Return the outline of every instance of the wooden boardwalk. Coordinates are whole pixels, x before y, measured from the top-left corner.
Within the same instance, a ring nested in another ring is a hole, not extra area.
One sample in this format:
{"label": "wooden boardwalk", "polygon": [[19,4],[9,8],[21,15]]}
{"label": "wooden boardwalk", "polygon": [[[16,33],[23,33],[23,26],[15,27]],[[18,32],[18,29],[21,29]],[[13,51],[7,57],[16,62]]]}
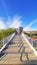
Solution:
{"label": "wooden boardwalk", "polygon": [[3,53],[5,53],[1,60],[0,59],[0,64],[23,64],[21,65],[26,64],[37,64],[37,55],[36,57],[34,53],[28,44],[22,36],[23,35],[16,35],[12,41],[8,44],[6,49],[3,50]]}

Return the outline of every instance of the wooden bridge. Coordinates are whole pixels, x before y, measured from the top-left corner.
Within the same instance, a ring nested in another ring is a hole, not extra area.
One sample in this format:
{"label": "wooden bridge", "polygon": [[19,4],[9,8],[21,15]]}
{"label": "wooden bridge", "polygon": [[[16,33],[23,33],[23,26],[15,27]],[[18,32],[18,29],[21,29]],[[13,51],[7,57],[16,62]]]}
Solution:
{"label": "wooden bridge", "polygon": [[32,64],[37,64],[37,57],[34,53],[32,49],[30,47],[27,42],[22,35],[23,34],[17,34],[12,38],[11,39],[5,47],[1,52],[0,57],[0,64],[19,64],[17,65],[22,64],[20,65],[27,64],[25,65],[29,64],[31,65]]}

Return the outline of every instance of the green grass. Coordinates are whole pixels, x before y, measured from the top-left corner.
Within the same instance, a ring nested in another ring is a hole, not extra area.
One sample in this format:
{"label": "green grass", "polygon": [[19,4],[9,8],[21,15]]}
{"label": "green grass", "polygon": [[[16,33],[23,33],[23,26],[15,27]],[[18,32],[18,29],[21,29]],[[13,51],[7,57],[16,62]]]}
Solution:
{"label": "green grass", "polygon": [[[7,28],[9,29],[4,29],[6,30],[2,29],[0,31],[0,41],[8,36],[12,34],[13,32],[14,34],[15,29],[13,28]],[[1,41],[0,43],[0,49],[1,49],[3,45],[2,45]]]}
{"label": "green grass", "polygon": [[37,47],[35,49],[37,52]]}
{"label": "green grass", "polygon": [[5,38],[13,33],[14,33],[15,29],[13,28],[9,28],[5,30],[4,29],[0,30],[0,40],[4,39]]}
{"label": "green grass", "polygon": [[0,45],[0,50],[2,47],[2,45]]}

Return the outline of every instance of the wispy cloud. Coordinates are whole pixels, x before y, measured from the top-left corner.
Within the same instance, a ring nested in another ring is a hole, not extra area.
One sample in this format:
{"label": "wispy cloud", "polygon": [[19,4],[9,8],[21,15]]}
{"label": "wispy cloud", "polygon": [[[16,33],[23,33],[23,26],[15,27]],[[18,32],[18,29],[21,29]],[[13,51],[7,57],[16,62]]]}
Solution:
{"label": "wispy cloud", "polygon": [[7,23],[8,27],[10,27],[13,28],[11,27],[17,28],[22,25],[22,21],[21,20],[20,21],[21,17],[18,17],[14,16],[13,18],[8,20]]}
{"label": "wispy cloud", "polygon": [[6,20],[5,22],[1,17],[0,20],[0,29],[13,28],[11,27],[17,28],[21,26],[22,25],[21,16],[15,16],[12,18],[8,18],[7,22]]}
{"label": "wispy cloud", "polygon": [[31,30],[31,26],[36,22],[37,22],[37,19],[34,20],[28,25],[23,29],[26,31]]}
{"label": "wispy cloud", "polygon": [[0,29],[5,29],[6,27],[6,26],[3,21],[4,20],[0,20]]}

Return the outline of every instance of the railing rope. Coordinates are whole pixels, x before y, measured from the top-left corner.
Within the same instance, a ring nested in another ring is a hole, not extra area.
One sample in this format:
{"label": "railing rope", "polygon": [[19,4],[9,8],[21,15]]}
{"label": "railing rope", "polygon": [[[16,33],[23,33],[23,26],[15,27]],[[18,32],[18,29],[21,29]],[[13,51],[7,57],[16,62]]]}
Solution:
{"label": "railing rope", "polygon": [[3,47],[4,45],[4,38],[3,40]]}
{"label": "railing rope", "polygon": [[0,47],[0,52],[3,50],[10,41],[15,35],[15,33],[12,34],[4,39],[0,41],[1,49]]}
{"label": "railing rope", "polygon": [[[34,53],[37,57],[37,52],[35,48],[36,46],[37,48],[37,44],[36,41],[33,40],[29,37],[23,33],[22,34],[22,35],[28,44],[34,52]],[[30,42],[30,38],[31,40],[33,42]]]}

